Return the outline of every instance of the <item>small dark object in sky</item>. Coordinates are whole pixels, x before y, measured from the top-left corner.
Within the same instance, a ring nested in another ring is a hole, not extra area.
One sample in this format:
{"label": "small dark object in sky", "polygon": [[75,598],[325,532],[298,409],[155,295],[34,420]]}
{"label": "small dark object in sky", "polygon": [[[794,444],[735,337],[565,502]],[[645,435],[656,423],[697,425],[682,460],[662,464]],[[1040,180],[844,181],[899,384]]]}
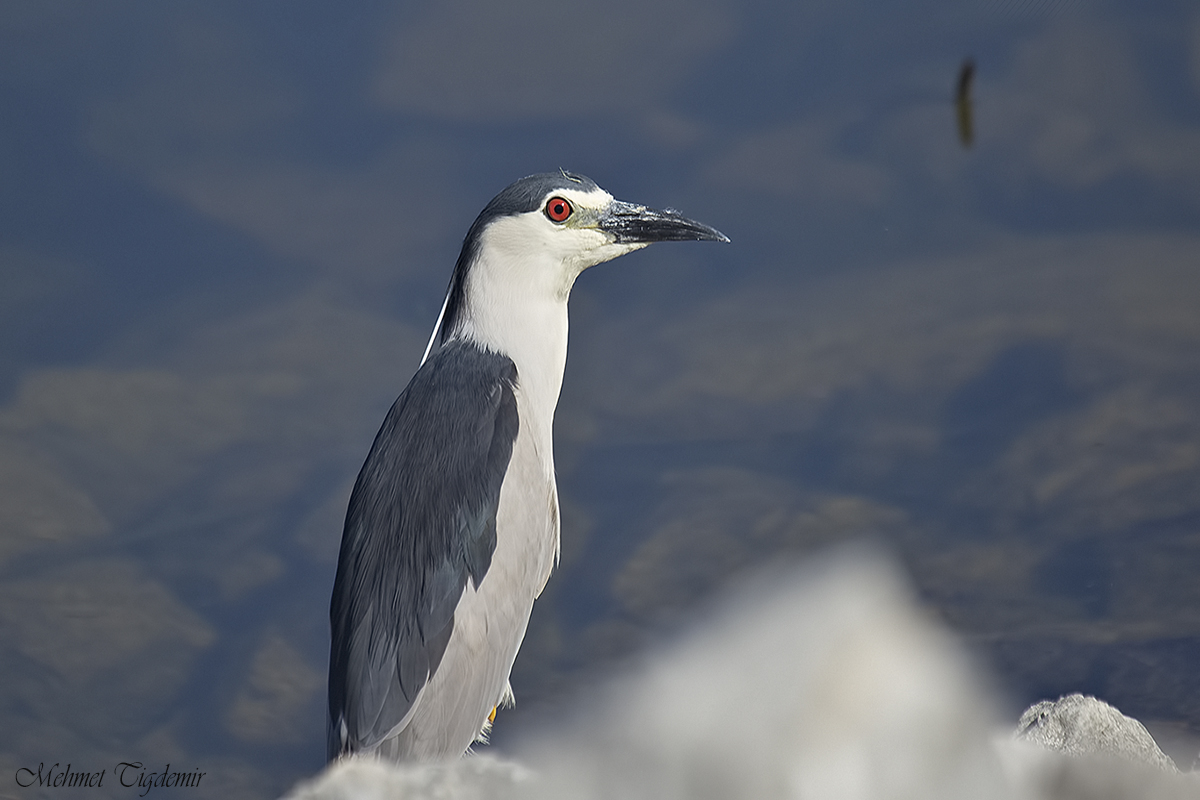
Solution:
{"label": "small dark object in sky", "polygon": [[960,140],[964,147],[970,148],[974,140],[973,109],[971,95],[971,91],[975,70],[973,59],[966,58],[960,68],[955,97],[955,104],[958,132]]}

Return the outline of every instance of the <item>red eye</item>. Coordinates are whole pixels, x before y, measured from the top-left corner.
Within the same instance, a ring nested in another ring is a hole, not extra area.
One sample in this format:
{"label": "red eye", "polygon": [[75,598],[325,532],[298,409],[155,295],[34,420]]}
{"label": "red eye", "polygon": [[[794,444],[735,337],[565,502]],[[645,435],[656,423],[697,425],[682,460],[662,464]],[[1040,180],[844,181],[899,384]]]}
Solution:
{"label": "red eye", "polygon": [[552,221],[561,223],[567,219],[573,211],[572,207],[568,201],[560,197],[553,197],[547,203],[545,209],[545,213]]}

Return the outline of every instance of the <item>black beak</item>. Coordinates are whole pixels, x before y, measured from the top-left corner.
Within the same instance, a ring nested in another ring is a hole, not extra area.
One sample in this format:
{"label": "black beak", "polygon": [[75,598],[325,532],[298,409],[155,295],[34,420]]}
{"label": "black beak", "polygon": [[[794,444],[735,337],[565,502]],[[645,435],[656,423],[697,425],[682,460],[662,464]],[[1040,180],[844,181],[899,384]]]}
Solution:
{"label": "black beak", "polygon": [[648,243],[666,241],[688,241],[692,240],[729,242],[728,237],[713,228],[687,218],[672,209],[657,210],[621,201],[613,201],[600,217],[598,222],[600,229],[613,234],[617,243]]}

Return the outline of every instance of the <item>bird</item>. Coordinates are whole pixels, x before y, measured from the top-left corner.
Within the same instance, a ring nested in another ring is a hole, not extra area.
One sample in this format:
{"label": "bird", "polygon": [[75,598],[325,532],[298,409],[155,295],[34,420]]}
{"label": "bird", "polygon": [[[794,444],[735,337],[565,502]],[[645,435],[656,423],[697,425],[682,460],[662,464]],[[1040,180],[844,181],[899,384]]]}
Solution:
{"label": "bird", "polygon": [[328,684],[327,754],[330,761],[358,753],[398,761],[430,762],[456,759],[485,738],[498,707],[513,700],[509,677],[533,607],[559,557],[560,512],[554,469],[552,428],[567,356],[569,294],[577,277],[586,269],[660,241],[730,241],[722,232],[668,209],[660,210],[617,200],[586,176],[563,170],[521,178],[488,202],[467,232],[443,304],[419,368],[386,415],[354,485],[346,514],[330,606],[331,639]]}

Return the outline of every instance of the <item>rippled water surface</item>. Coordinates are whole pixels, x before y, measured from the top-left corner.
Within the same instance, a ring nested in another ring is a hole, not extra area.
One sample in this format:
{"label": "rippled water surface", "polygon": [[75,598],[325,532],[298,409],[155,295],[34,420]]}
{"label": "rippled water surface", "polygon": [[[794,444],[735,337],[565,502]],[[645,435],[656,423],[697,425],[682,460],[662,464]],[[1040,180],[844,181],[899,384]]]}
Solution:
{"label": "rippled water surface", "polygon": [[976,649],[1014,705],[1081,690],[1174,731],[1200,731],[1200,13],[1188,2],[737,3],[718,0],[592,3],[185,3],[43,0],[0,8],[0,765],[135,761],[209,771],[213,797],[270,796],[322,765],[328,597],[348,492],[385,411],[417,366],[465,230],[490,197],[518,176],[563,167],[585,173],[621,199],[674,207],[729,234],[731,245],[661,244],[584,274],[573,291],[571,353],[557,419],[557,463],[564,522],[562,563],[538,605],[512,679],[520,705],[497,718],[496,746],[676,626],[724,585],[761,564],[869,536],[899,556],[929,607]]}

